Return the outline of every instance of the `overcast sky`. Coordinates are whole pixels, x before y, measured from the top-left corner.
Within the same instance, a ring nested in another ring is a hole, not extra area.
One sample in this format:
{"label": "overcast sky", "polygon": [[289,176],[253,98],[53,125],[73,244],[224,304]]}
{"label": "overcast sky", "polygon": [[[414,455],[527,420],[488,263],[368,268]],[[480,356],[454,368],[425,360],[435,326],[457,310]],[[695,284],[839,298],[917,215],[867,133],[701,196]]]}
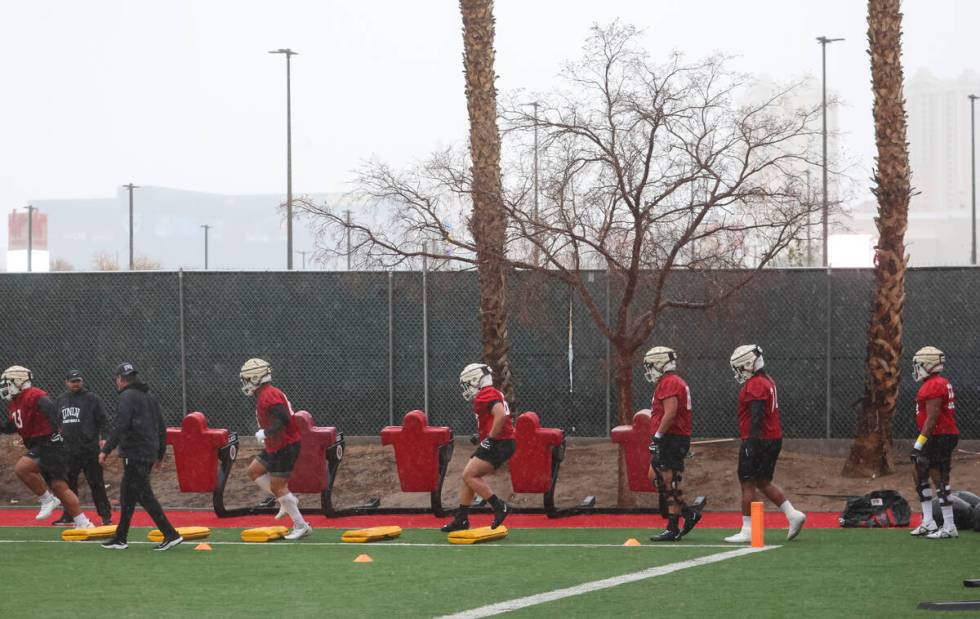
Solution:
{"label": "overcast sky", "polygon": [[[466,112],[463,92],[461,22],[457,3],[451,0],[264,1],[242,0],[51,0],[20,2],[4,0],[0,3],[0,144],[0,203],[7,212],[34,199],[105,197],[127,182],[221,193],[285,193],[285,83],[283,58],[265,52],[289,46],[301,53],[293,59],[294,192],[345,191],[358,163],[373,156],[399,165],[466,138]],[[648,49],[659,58],[676,49],[697,57],[718,51],[737,56],[736,68],[782,80],[820,74],[819,34],[847,39],[828,48],[829,84],[847,103],[840,116],[844,150],[868,170],[874,157],[864,1],[858,0],[498,0],[496,41],[498,89],[548,90],[563,60],[577,57],[590,25],[619,18],[643,28]],[[909,0],[904,4],[906,77],[923,67],[942,77],[955,77],[968,68],[980,72],[980,0]],[[0,222],[5,240],[6,216]]]}

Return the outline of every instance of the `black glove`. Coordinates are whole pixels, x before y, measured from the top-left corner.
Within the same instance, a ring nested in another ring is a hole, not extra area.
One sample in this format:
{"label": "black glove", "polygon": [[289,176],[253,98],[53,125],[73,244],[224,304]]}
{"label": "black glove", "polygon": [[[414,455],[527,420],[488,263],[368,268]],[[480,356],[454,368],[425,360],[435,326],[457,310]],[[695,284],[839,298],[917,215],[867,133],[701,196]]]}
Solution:
{"label": "black glove", "polygon": [[476,445],[480,443],[478,434],[471,434],[469,438],[469,442],[473,445]]}
{"label": "black glove", "polygon": [[479,444],[480,448],[487,450],[490,450],[496,441],[493,438],[487,437]]}
{"label": "black glove", "polygon": [[654,466],[659,466],[661,459],[661,447],[662,437],[656,437],[655,435],[651,437],[651,441],[648,447],[652,457],[651,461]]}

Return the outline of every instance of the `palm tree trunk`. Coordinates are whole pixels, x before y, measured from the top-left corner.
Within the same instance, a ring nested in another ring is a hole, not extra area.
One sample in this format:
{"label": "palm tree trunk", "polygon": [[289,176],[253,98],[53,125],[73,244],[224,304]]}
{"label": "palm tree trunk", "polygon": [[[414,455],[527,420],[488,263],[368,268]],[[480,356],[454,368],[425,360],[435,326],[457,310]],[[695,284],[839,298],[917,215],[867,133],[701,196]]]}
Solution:
{"label": "palm tree trunk", "polygon": [[874,272],[875,286],[868,332],[863,404],[857,426],[856,437],[842,474],[854,477],[889,474],[892,470],[891,457],[892,425],[901,374],[899,365],[902,352],[903,310],[905,299],[904,281],[906,266],[904,241],[911,190],[903,89],[903,73],[901,61],[901,24],[900,0],[869,0],[868,22],[874,105],[875,134],[878,153],[873,192],[878,200],[879,214],[876,220],[879,233]]}
{"label": "palm tree trunk", "polygon": [[494,21],[492,0],[459,0],[463,23],[465,88],[469,118],[473,185],[473,210],[469,225],[477,246],[482,352],[483,361],[494,369],[497,384],[509,402],[513,403],[514,395],[509,358],[506,299],[506,270],[502,259],[505,249],[506,215],[503,205],[500,163],[500,138],[497,126],[497,109],[494,64]]}

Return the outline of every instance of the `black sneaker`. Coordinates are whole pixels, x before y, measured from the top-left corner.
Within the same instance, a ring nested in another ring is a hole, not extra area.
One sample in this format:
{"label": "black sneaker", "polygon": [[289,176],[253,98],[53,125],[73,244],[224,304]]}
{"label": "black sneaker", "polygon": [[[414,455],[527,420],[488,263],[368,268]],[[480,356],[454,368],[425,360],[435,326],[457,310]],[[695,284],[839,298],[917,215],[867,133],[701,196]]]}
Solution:
{"label": "black sneaker", "polygon": [[702,519],[702,512],[697,510],[686,510],[683,514],[684,523],[679,535],[682,537],[689,533],[697,524]]}
{"label": "black sneaker", "polygon": [[166,539],[159,544],[154,546],[153,550],[158,551],[165,551],[170,549],[183,542],[184,540],[181,536],[175,537],[177,538]]}
{"label": "black sneaker", "polygon": [[462,530],[466,530],[470,528],[469,524],[468,519],[464,518],[463,520],[455,519],[449,523],[441,527],[441,531],[446,533]]}
{"label": "black sneaker", "polygon": [[494,508],[494,518],[490,526],[491,529],[495,529],[500,526],[509,514],[509,507],[506,502],[502,501],[501,500],[499,508]]}
{"label": "black sneaker", "polygon": [[74,522],[72,518],[65,512],[61,517],[51,523],[52,526],[74,526]]}
{"label": "black sneaker", "polygon": [[120,550],[124,550],[128,548],[127,542],[121,540],[114,539],[107,541],[100,545],[105,549]]}
{"label": "black sneaker", "polygon": [[666,542],[679,541],[683,535],[680,532],[667,529],[657,535],[652,537],[651,536],[651,541],[658,542]]}
{"label": "black sneaker", "polygon": [[101,522],[102,522],[102,526],[111,526],[112,524],[111,516],[106,516],[108,517],[102,517]]}

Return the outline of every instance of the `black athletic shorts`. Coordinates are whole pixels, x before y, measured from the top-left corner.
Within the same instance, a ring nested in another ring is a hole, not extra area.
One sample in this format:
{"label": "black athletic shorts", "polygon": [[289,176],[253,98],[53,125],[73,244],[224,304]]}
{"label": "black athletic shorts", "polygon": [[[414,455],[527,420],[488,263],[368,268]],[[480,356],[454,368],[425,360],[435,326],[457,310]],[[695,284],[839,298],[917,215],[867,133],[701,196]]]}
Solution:
{"label": "black athletic shorts", "polygon": [[500,440],[493,440],[490,449],[486,449],[481,446],[477,448],[472,457],[478,458],[490,463],[496,469],[508,461],[514,454],[516,447],[516,440],[512,439],[502,439]]}
{"label": "black athletic shorts", "polygon": [[296,442],[288,445],[275,452],[271,453],[264,451],[260,452],[257,458],[263,465],[270,476],[288,478],[292,472],[300,451],[300,443]]}
{"label": "black athletic shorts", "polygon": [[759,439],[752,441],[756,447],[747,458],[747,453],[750,441],[746,440],[742,442],[739,453],[738,468],[738,477],[740,481],[771,481],[781,449],[782,439]]}
{"label": "black athletic shorts", "polygon": [[928,439],[922,450],[923,455],[929,460],[929,467],[938,469],[943,473],[949,473],[951,470],[951,463],[952,457],[958,443],[959,436],[954,434],[946,434],[942,435],[934,435]]}
{"label": "black athletic shorts", "polygon": [[[690,444],[691,440],[689,436],[666,434],[662,436],[660,444],[660,455],[658,468],[661,470],[671,470],[680,472],[684,470],[685,460],[690,449]],[[652,457],[650,465],[654,464]]]}
{"label": "black athletic shorts", "polygon": [[32,445],[26,455],[36,461],[46,483],[50,484],[54,480],[66,481],[69,455],[62,441],[53,442],[47,438]]}

